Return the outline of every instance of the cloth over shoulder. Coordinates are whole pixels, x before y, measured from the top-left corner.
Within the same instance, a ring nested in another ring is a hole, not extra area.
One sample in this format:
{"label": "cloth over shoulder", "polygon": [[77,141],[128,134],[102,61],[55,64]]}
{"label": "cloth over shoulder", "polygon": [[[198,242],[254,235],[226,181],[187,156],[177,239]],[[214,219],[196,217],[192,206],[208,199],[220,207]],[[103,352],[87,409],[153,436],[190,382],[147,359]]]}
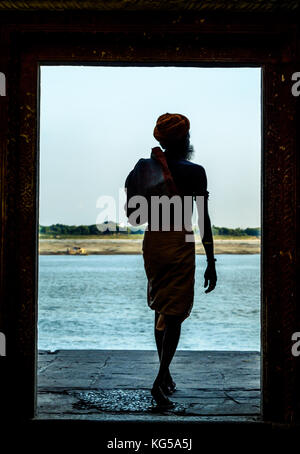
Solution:
{"label": "cloth over shoulder", "polygon": [[178,192],[172,177],[167,164],[164,153],[159,147],[152,148],[151,157],[147,159],[141,158],[126,178],[125,185],[127,195],[126,210],[127,218],[135,209],[128,206],[130,199],[135,196],[144,196],[147,200],[152,196],[160,196],[163,194],[170,196],[178,193]]}

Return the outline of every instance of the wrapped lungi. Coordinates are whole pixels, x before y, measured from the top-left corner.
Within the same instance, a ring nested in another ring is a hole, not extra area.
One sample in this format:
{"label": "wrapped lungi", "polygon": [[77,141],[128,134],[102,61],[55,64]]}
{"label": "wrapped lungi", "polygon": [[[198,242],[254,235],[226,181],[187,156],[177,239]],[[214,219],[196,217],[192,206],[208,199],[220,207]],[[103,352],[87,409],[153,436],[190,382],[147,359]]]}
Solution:
{"label": "wrapped lungi", "polygon": [[186,233],[191,237],[191,232],[184,231],[152,231],[146,230],[143,242],[143,254],[145,271],[148,279],[147,292],[147,301],[150,308],[156,311],[160,314],[157,322],[156,329],[161,330],[165,329],[164,315],[175,315],[181,317],[182,321],[189,316],[193,305],[194,293],[195,265],[195,245],[194,241],[186,241]]}

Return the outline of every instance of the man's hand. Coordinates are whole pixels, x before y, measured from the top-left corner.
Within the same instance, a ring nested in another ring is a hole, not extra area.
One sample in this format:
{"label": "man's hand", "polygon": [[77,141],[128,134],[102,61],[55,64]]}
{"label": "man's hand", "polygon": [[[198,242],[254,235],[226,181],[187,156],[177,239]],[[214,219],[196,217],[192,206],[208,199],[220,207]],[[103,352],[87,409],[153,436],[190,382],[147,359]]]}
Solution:
{"label": "man's hand", "polygon": [[205,293],[207,293],[211,292],[215,288],[217,280],[217,276],[214,262],[210,263],[208,263],[204,276],[205,281],[204,283],[204,287],[208,287],[206,291],[205,289]]}

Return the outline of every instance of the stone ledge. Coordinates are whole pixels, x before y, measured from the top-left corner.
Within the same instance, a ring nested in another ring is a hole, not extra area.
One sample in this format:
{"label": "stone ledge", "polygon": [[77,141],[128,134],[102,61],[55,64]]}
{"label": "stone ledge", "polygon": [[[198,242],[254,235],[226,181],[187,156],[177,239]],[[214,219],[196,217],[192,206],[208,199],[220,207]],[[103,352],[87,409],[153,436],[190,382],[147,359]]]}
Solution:
{"label": "stone ledge", "polygon": [[114,420],[135,420],[156,421],[162,419],[180,421],[191,418],[216,417],[240,417],[248,421],[259,420],[260,410],[260,356],[259,352],[227,351],[178,351],[172,363],[171,372],[178,388],[171,398],[176,405],[172,410],[163,413],[155,411],[151,403],[150,389],[158,366],[158,360],[156,351],[126,350],[61,350],[54,352],[40,351],[38,366],[38,418],[63,418]]}

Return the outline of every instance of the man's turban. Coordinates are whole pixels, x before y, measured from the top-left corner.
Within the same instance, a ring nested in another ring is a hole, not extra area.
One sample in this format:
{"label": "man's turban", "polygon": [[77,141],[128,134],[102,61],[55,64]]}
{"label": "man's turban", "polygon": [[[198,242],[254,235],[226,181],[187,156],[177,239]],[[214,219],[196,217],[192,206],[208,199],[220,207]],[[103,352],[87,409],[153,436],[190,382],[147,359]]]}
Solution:
{"label": "man's turban", "polygon": [[160,116],[157,120],[156,126],[155,126],[153,134],[154,136],[159,142],[164,141],[168,142],[169,141],[175,141],[182,138],[188,134],[190,127],[190,123],[187,117],[183,115],[179,114],[173,114],[167,113]]}

